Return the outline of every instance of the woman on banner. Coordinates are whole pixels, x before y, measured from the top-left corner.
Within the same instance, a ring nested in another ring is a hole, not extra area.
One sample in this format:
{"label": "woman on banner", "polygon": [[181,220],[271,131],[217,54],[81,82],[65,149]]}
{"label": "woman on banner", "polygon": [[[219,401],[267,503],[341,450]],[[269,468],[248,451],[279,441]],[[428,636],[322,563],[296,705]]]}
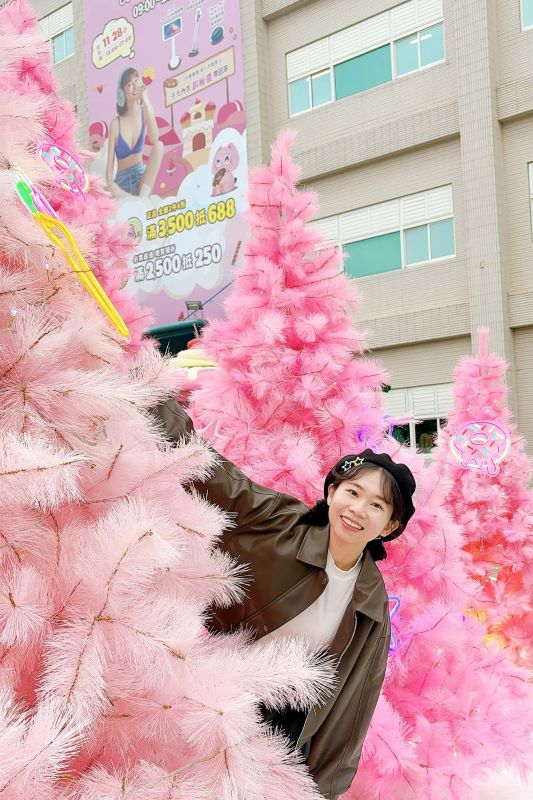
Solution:
{"label": "woman on banner", "polygon": [[[164,150],[163,144],[159,140],[159,131],[153,108],[149,99],[147,90],[134,67],[129,67],[121,73],[117,88],[116,106],[118,115],[110,124],[106,179],[107,187],[113,196],[118,198],[130,195],[145,197],[150,195],[162,161]],[[146,164],[143,159],[143,150],[147,134],[152,147]],[[114,175],[116,157],[117,171]]]}

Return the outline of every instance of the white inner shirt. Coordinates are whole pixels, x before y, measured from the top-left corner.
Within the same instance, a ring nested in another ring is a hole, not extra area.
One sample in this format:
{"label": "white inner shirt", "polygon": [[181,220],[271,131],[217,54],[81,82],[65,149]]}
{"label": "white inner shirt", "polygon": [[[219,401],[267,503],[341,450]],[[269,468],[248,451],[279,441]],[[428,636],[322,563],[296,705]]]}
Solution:
{"label": "white inner shirt", "polygon": [[361,569],[362,555],[351,569],[345,571],[337,567],[328,549],[326,569],[328,580],[325,590],[308,608],[280,627],[262,637],[261,641],[286,636],[299,636],[303,635],[321,644],[330,644],[335,636],[346,609],[352,598],[356,582]]}

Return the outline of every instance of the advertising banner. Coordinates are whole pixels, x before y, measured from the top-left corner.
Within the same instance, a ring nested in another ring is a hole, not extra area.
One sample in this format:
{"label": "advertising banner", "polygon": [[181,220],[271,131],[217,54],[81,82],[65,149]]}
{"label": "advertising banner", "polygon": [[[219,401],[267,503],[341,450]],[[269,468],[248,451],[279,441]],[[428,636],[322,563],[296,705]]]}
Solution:
{"label": "advertising banner", "polygon": [[127,221],[130,236],[138,243],[129,289],[136,294],[141,305],[152,309],[156,325],[172,324],[190,313],[191,302],[199,301],[206,307],[200,314],[208,319],[222,315],[222,306],[234,269],[244,250],[247,163],[240,6],[238,0],[85,0],[84,5],[89,116],[89,146],[95,156],[91,169],[101,175],[118,203],[117,221]]}

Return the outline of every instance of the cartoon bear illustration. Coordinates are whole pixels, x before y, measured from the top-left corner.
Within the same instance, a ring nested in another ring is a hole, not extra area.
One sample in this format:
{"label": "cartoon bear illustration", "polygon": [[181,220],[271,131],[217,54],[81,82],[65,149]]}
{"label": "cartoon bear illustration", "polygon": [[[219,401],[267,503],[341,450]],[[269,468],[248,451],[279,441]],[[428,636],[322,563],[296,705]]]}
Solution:
{"label": "cartoon bear illustration", "polygon": [[219,147],[215,154],[212,166],[213,177],[212,186],[212,196],[216,196],[228,193],[232,191],[236,188],[236,179],[233,172],[239,164],[239,154],[235,145],[232,142],[228,145]]}

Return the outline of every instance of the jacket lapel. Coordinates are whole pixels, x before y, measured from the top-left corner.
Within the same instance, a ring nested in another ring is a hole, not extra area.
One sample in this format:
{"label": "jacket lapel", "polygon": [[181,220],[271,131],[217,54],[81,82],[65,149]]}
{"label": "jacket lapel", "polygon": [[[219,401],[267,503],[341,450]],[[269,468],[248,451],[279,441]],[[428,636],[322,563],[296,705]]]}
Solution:
{"label": "jacket lapel", "polygon": [[297,554],[296,559],[309,565],[324,569],[326,568],[329,538],[329,523],[323,526],[310,526],[305,534]]}
{"label": "jacket lapel", "polygon": [[368,550],[364,553],[361,570],[356,582],[354,593],[354,611],[362,613],[379,623],[383,622],[385,609],[383,604],[384,588],[384,584],[382,576],[374,560]]}
{"label": "jacket lapel", "polygon": [[[381,574],[368,550],[364,554],[360,573],[355,586],[353,598],[353,613],[359,612],[378,622],[382,622],[384,617],[383,598],[383,580]],[[298,560],[309,565],[322,569],[326,568],[329,537],[329,524],[322,526],[310,526],[302,542],[297,555]]]}

